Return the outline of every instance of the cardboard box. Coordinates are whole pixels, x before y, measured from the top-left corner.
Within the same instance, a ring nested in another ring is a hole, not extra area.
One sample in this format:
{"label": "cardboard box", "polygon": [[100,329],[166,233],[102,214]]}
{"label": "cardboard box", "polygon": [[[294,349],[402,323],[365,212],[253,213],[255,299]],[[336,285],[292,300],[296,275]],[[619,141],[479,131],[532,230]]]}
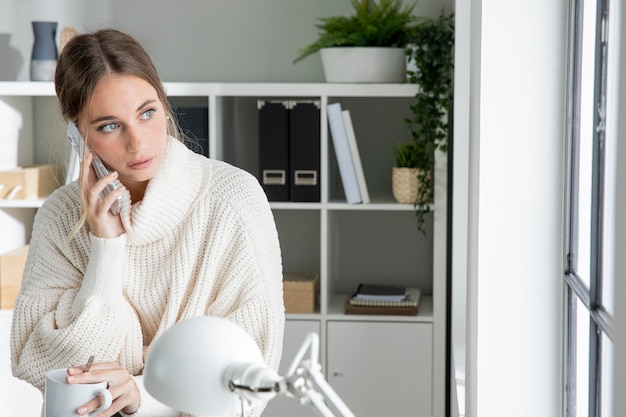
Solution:
{"label": "cardboard box", "polygon": [[27,245],[7,253],[0,255],[0,309],[12,309],[16,298],[20,289],[28,251],[29,245]]}
{"label": "cardboard box", "polygon": [[319,295],[319,274],[315,273],[283,273],[283,288],[285,309],[286,313],[313,313],[318,309]]}
{"label": "cardboard box", "polygon": [[[24,200],[35,199],[48,196],[59,186],[58,177],[58,167],[54,165],[38,165],[34,166],[27,166],[15,168],[10,170],[0,171],[0,198],[5,199],[9,197],[13,200]],[[21,187],[18,191],[11,195],[15,187]]]}

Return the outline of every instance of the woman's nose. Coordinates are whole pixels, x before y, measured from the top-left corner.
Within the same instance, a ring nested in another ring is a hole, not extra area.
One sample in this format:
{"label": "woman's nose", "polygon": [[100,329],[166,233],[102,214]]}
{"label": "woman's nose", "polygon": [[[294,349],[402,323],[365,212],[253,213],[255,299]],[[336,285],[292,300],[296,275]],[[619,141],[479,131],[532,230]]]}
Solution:
{"label": "woman's nose", "polygon": [[145,144],[145,142],[142,137],[140,130],[136,127],[132,125],[127,125],[126,130],[126,148],[128,152],[135,153],[141,151]]}

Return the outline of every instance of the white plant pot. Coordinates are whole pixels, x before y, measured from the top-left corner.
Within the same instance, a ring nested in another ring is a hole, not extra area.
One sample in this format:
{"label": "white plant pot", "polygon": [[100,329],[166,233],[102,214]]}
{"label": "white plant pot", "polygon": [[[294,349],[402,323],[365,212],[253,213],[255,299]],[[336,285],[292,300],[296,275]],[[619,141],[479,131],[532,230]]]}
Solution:
{"label": "white plant pot", "polygon": [[384,83],[406,83],[406,57],[404,48],[372,47],[335,47],[333,48],[324,48],[320,50],[325,76],[327,82]]}

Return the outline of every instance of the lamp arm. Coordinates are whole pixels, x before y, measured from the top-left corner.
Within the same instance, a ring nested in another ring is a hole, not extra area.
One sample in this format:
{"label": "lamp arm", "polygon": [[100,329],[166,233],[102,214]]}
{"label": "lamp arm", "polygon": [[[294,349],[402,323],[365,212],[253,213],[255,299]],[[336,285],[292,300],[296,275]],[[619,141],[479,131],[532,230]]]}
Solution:
{"label": "lamp arm", "polygon": [[327,405],[322,395],[318,392],[310,390],[304,394],[310,402],[320,417],[336,417],[336,415]]}
{"label": "lamp arm", "polygon": [[[323,376],[318,360],[319,338],[317,334],[313,332],[308,334],[293,361],[285,377],[281,377],[274,371],[263,364],[255,363],[233,363],[226,368],[223,377],[223,382],[232,392],[236,392],[240,398],[251,403],[259,399],[269,400],[278,395],[286,395],[294,397],[302,404],[310,403],[321,417],[355,417],[352,412],[337,394]],[[308,350],[310,357],[305,359]]]}
{"label": "lamp arm", "polygon": [[315,332],[310,332],[305,339],[296,355],[295,356],[287,372],[287,377],[294,375],[308,349],[310,352],[310,359],[311,363],[318,363],[319,340],[319,336]]}
{"label": "lamp arm", "polygon": [[[155,343],[147,359],[143,379],[146,389],[152,396],[176,410],[192,415],[232,415],[243,409],[246,402],[253,407],[258,401],[268,401],[279,395],[286,395],[297,399],[302,404],[311,404],[322,417],[355,417],[324,378],[318,361],[319,341],[317,333],[309,333],[289,369],[288,376],[282,377],[265,363],[257,343],[244,329],[227,319],[210,316],[200,316],[180,321],[163,333]],[[308,351],[310,358],[305,358]]]}
{"label": "lamp arm", "polygon": [[[356,417],[326,380],[319,369],[319,365],[305,362],[302,365],[306,371],[307,379],[311,382],[312,388],[306,391],[306,395],[310,398],[314,406],[323,417],[329,416],[350,417]],[[330,409],[334,410],[334,414],[327,414],[326,410]],[[322,398],[325,402],[320,401]]]}
{"label": "lamp arm", "polygon": [[[319,339],[317,333],[311,332],[307,336],[295,357],[285,377],[285,381],[288,393],[292,395],[302,402],[306,402],[307,398],[322,417],[355,417],[352,412],[336,393],[325,379],[321,371],[321,367],[318,361]],[[310,360],[303,360],[308,349],[310,352]],[[331,406],[334,412],[328,407]]]}

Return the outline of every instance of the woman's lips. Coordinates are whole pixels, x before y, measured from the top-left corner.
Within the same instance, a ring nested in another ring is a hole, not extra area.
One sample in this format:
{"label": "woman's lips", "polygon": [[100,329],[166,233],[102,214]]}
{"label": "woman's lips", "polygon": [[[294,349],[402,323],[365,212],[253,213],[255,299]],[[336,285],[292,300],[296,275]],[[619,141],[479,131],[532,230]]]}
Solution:
{"label": "woman's lips", "polygon": [[152,162],[153,158],[147,158],[149,159],[145,159],[134,162],[128,164],[128,167],[134,170],[141,170],[146,168],[150,166]]}

